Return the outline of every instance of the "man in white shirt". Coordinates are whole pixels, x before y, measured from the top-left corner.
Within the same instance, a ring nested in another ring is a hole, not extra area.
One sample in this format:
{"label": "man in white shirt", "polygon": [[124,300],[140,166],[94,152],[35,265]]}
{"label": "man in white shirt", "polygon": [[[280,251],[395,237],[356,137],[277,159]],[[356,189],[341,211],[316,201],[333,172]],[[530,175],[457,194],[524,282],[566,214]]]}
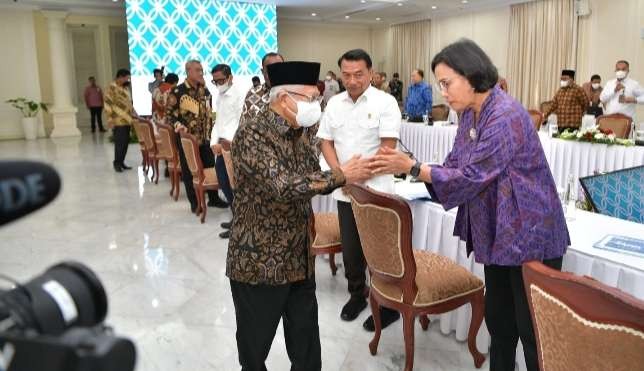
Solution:
{"label": "man in white shirt", "polygon": [[[218,96],[216,104],[216,121],[211,132],[210,145],[216,157],[215,164],[215,168],[220,188],[223,192],[227,200],[229,205],[233,203],[233,195],[222,154],[222,149],[229,151],[231,143],[239,125],[240,118],[244,104],[245,94],[235,85],[233,85],[233,77],[230,66],[223,64],[218,64],[212,70],[213,83],[216,87],[218,91]],[[219,234],[219,236],[226,239],[230,237],[230,223],[222,223],[222,228],[227,230]]]}
{"label": "man in white shirt", "polygon": [[[401,122],[401,114],[396,100],[393,96],[371,86],[373,74],[371,57],[363,50],[357,49],[346,52],[338,62],[346,91],[331,97],[324,112],[317,135],[322,140],[321,149],[326,161],[333,170],[356,155],[367,157],[374,156],[382,146],[396,148]],[[347,321],[353,321],[367,305],[364,293],[366,286],[366,264],[350,202],[340,188],[332,193],[338,204],[338,212],[343,250],[343,258],[350,299],[342,309],[341,318]],[[367,186],[379,191],[393,193],[394,184],[392,175],[374,177],[366,182]],[[384,308],[381,311],[382,328],[399,319],[399,312]],[[375,331],[371,315],[362,326],[369,331]]]}
{"label": "man in white shirt", "polygon": [[629,63],[625,60],[621,60],[616,63],[616,78],[607,82],[599,98],[605,107],[604,114],[620,113],[630,117],[635,121],[636,104],[644,104],[644,88],[636,81],[628,77],[630,69]]}

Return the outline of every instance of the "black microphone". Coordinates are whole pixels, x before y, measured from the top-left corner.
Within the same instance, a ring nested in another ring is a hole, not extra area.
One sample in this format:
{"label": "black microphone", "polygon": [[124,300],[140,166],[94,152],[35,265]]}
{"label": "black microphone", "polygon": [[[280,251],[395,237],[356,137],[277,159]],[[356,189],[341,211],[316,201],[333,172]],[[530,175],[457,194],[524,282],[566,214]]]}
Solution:
{"label": "black microphone", "polygon": [[59,193],[61,186],[61,180],[57,171],[49,165],[43,163],[32,161],[0,161],[0,225],[6,224],[42,207],[52,201]]}

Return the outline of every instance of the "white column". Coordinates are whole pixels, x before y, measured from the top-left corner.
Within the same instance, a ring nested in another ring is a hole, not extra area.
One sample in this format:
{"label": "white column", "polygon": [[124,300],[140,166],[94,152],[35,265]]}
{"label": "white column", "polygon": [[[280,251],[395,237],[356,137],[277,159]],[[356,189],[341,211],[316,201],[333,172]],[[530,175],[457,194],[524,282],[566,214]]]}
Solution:
{"label": "white column", "polygon": [[71,77],[70,72],[70,65],[66,34],[65,21],[67,14],[65,11],[42,11],[47,21],[49,35],[53,96],[53,107],[49,110],[52,115],[54,127],[50,137],[80,136],[81,134],[77,127],[76,118],[77,109],[72,103]]}

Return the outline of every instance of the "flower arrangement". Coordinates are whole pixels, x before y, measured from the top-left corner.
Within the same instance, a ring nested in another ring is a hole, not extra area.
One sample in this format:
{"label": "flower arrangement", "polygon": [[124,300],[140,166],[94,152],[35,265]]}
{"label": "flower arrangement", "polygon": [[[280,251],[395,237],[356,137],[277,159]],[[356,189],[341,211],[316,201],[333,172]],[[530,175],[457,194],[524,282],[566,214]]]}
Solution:
{"label": "flower arrangement", "polygon": [[633,140],[617,138],[611,129],[600,129],[598,125],[593,126],[579,130],[570,131],[568,128],[558,136],[560,139],[569,140],[574,140],[582,142],[598,143],[602,144],[613,145],[615,144],[627,146],[631,146],[635,144]]}

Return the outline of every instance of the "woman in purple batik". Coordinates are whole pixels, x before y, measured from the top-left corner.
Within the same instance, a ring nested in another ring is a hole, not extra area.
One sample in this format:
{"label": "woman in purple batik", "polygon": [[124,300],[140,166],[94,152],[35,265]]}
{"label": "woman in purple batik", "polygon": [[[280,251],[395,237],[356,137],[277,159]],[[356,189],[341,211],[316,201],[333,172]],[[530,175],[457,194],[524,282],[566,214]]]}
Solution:
{"label": "woman in purple batik", "polygon": [[393,149],[381,149],[382,154],[375,156],[371,164],[374,174],[392,174],[407,173],[425,182],[433,198],[447,209],[459,206],[454,234],[466,242],[468,254],[474,251],[475,260],[484,265],[486,287],[485,320],[491,336],[490,369],[496,371],[514,370],[516,348],[519,337],[522,342],[528,370],[538,370],[536,344],[520,266],[525,262],[537,260],[560,271],[563,256],[570,241],[564,216],[555,185],[540,142],[529,115],[521,105],[497,86],[498,72],[487,55],[471,40],[460,40],[442,50],[432,61],[432,67],[442,95],[451,108],[463,113],[453,148],[441,166],[422,164]]}

